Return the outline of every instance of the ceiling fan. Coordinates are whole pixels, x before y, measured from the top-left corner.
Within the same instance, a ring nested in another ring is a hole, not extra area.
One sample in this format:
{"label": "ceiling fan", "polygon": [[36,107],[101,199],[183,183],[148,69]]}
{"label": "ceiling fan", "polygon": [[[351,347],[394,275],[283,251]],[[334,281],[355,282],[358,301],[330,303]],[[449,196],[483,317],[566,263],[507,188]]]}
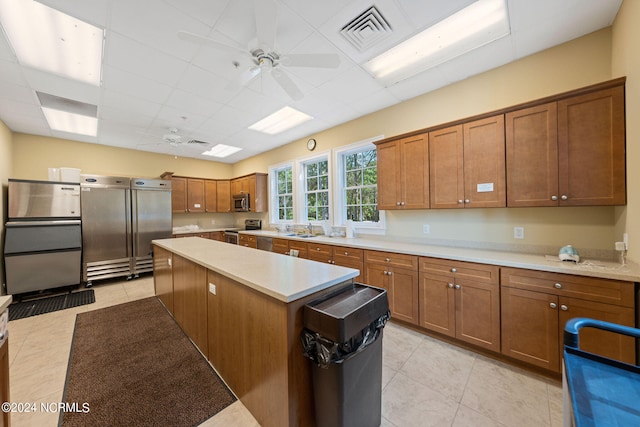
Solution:
{"label": "ceiling fan", "polygon": [[294,100],[299,100],[303,98],[303,94],[284,69],[288,67],[338,68],[340,61],[338,54],[296,54],[282,55],[274,49],[277,26],[277,8],[274,0],[254,0],[254,9],[256,25],[256,38],[247,48],[221,34],[210,38],[185,31],[178,31],[178,37],[183,40],[205,45],[233,53],[249,54],[253,64],[240,75],[236,84],[240,86],[246,85],[262,74],[270,75],[283,90]]}
{"label": "ceiling fan", "polygon": [[169,133],[167,133],[162,136],[162,140],[168,143],[173,146],[178,146],[184,144],[193,144],[210,145],[206,142],[193,139],[187,139],[182,136],[178,134],[178,129],[174,127],[169,128]]}

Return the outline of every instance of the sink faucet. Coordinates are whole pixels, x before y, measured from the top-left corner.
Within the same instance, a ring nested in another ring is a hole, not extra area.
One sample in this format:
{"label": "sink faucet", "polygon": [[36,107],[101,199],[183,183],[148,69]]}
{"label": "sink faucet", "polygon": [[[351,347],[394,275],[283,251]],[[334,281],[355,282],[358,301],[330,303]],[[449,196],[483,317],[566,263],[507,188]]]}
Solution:
{"label": "sink faucet", "polygon": [[312,235],[312,225],[310,221],[307,227],[308,232],[307,233],[308,235]]}

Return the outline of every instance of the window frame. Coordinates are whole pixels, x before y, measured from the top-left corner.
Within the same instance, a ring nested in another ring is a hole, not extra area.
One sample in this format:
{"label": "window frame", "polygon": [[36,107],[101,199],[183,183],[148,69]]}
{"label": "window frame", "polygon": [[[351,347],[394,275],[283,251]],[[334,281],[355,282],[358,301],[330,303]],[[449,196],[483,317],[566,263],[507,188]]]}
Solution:
{"label": "window frame", "polygon": [[328,217],[329,224],[333,224],[333,178],[332,157],[329,150],[312,155],[299,158],[295,160],[295,175],[297,178],[297,190],[294,196],[294,206],[297,199],[297,209],[294,215],[294,223],[296,219],[298,223],[306,224],[310,222],[313,225],[318,225],[324,220],[309,221],[306,212],[306,185],[305,166],[308,164],[327,160],[328,196]]}
{"label": "window frame", "polygon": [[[293,160],[273,165],[268,168],[269,178],[269,202],[273,209],[269,209],[269,220],[271,224],[293,224],[296,220],[297,205],[296,189],[297,185],[296,178],[295,163]],[[277,171],[290,167],[292,172],[292,202],[293,218],[289,220],[279,218],[278,192]]]}
{"label": "window frame", "polygon": [[[332,150],[334,167],[334,177],[333,181],[336,194],[340,194],[339,200],[334,200],[334,210],[333,215],[334,221],[333,226],[346,226],[346,198],[344,194],[346,186],[346,174],[344,158],[348,155],[377,148],[374,142],[383,139],[384,135],[374,137],[336,148]],[[366,234],[384,234],[386,227],[386,218],[385,211],[378,209],[379,215],[379,220],[377,223],[369,222],[354,222],[357,231]]]}

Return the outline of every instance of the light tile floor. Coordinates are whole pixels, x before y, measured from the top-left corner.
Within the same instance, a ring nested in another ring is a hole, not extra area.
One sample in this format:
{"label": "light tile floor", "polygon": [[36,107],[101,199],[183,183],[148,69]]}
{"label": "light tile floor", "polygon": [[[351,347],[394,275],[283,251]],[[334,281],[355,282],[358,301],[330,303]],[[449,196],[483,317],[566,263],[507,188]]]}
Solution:
{"label": "light tile floor", "polygon": [[[560,383],[459,348],[389,322],[385,328],[383,342],[383,372],[382,427],[426,426],[521,427],[562,426],[562,392]],[[90,305],[14,321],[9,323],[10,391],[11,401],[15,403],[35,402],[39,410],[40,403],[61,403],[76,314],[154,295],[152,277],[148,276],[136,280],[97,282],[94,287],[97,302]],[[253,427],[259,425],[238,400],[202,425],[208,427]],[[14,413],[11,417],[12,426],[57,426],[59,414],[38,411],[33,413]]]}

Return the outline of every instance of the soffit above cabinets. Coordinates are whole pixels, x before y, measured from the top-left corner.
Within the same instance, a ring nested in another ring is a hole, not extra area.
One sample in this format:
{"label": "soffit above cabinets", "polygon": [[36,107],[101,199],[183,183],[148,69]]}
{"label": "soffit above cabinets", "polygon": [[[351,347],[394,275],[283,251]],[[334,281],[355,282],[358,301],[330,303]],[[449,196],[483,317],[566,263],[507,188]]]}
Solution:
{"label": "soffit above cabinets", "polygon": [[[281,55],[315,53],[338,54],[341,63],[335,68],[284,67],[287,73],[304,97],[295,101],[269,76],[258,77],[245,86],[231,87],[242,71],[252,66],[249,54],[234,53],[192,43],[178,38],[178,30],[205,36],[221,36],[243,46],[249,46],[256,33],[253,0],[204,1],[200,0],[92,0],[40,0],[44,4],[106,30],[101,87],[95,87],[22,66],[18,61],[5,35],[0,36],[0,118],[12,131],[38,135],[51,136],[112,146],[232,163],[318,132],[611,25],[623,0],[506,0],[510,25],[510,35],[395,84],[386,85],[371,76],[362,66],[365,62],[413,35],[471,4],[474,0],[378,0],[374,2],[361,0],[276,0],[277,14],[275,49]],[[95,138],[50,130],[41,110],[36,91],[97,106],[99,131]],[[266,135],[248,129],[249,125],[288,105],[311,116],[313,120],[277,135]],[[239,147],[243,150],[223,160],[202,156],[203,147],[198,144],[169,144],[161,137],[174,127],[184,139],[202,141]]]}

